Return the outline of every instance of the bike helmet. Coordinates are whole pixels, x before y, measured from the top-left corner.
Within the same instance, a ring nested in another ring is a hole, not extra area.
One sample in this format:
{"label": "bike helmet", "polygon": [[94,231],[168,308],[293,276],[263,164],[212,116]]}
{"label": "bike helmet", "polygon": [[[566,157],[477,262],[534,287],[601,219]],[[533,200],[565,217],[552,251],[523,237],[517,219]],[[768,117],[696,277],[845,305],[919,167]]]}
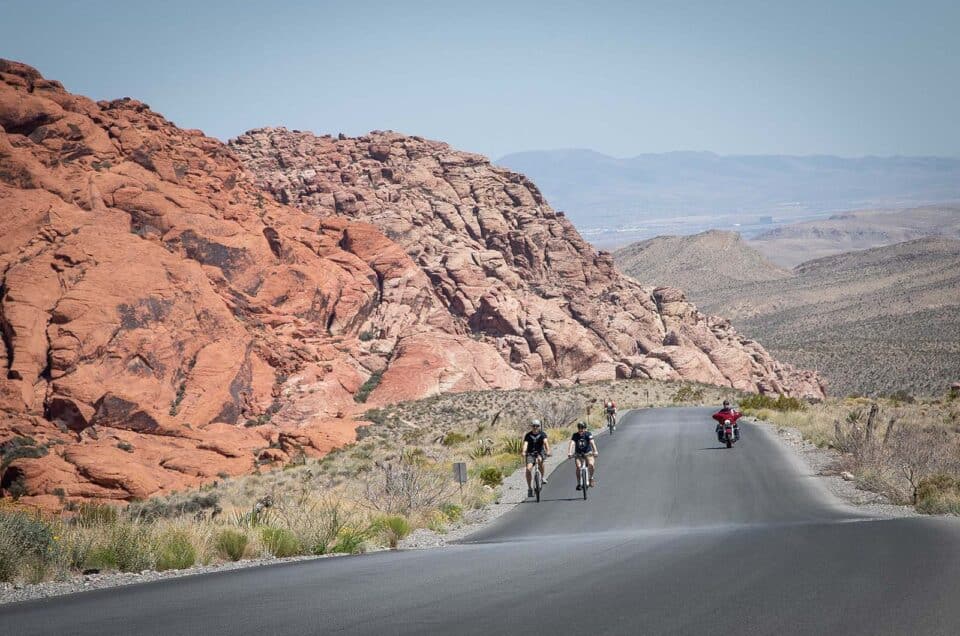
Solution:
{"label": "bike helmet", "polygon": [[578,423],[577,428],[581,430],[583,430],[587,428],[587,424],[586,423],[581,421],[581,422]]}
{"label": "bike helmet", "polygon": [[532,419],[530,426],[534,428],[541,427],[541,423],[539,419]]}
{"label": "bike helmet", "polygon": [[730,403],[728,400],[724,400],[723,403],[723,407],[727,408],[730,407]]}

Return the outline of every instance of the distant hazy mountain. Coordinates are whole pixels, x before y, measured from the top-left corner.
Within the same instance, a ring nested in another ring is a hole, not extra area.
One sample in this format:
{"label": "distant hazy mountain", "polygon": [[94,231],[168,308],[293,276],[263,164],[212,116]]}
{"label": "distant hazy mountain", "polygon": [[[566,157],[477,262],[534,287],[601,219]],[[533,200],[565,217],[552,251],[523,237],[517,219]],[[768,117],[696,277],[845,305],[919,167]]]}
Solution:
{"label": "distant hazy mountain", "polygon": [[791,267],[808,260],[856,250],[862,250],[927,237],[939,237],[960,239],[960,205],[938,205],[901,210],[895,212],[857,211],[834,215],[828,218],[785,225],[762,233],[749,241],[751,246],[782,266]]}
{"label": "distant hazy mountain", "polygon": [[630,158],[614,158],[589,150],[557,150],[514,153],[501,158],[496,163],[523,173],[536,182],[555,209],[564,210],[579,229],[598,244],[624,243],[665,233],[691,233],[714,227],[725,229],[735,228],[748,236],[770,227],[771,223],[813,218],[831,211],[872,208],[893,208],[960,200],[960,159],[928,157],[869,157],[852,159],[829,156],[722,156],[705,152],[680,152],[640,155]]}

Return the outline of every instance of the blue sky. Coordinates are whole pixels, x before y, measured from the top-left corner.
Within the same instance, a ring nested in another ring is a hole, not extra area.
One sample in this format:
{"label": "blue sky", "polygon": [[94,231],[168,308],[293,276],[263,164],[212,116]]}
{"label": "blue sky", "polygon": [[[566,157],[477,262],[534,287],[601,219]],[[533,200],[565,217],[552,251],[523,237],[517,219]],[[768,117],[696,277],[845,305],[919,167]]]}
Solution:
{"label": "blue sky", "polygon": [[892,1],[882,0],[590,2],[556,1],[339,2],[205,1],[0,0],[0,56],[27,62],[74,91],[99,99],[136,96],[178,124],[226,139],[256,126],[279,125],[325,133],[361,134],[372,129],[391,129],[433,138],[494,157],[520,150],[581,147],[619,156],[676,150],[708,150],[726,154],[960,155],[960,3],[937,0]]}

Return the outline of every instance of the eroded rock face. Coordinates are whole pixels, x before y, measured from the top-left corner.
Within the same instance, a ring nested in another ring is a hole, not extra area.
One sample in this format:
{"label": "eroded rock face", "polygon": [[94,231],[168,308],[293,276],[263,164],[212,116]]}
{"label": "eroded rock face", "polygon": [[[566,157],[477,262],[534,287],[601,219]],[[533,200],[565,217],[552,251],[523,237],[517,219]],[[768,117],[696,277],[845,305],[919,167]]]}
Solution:
{"label": "eroded rock face", "polygon": [[387,133],[340,141],[278,130],[253,132],[234,145],[270,192],[262,191],[231,148],[196,131],[180,129],[135,99],[98,102],[70,94],[26,65],[0,60],[0,444],[8,458],[0,476],[0,496],[15,490],[31,502],[55,507],[64,497],[121,500],[153,496],[252,470],[258,461],[281,462],[297,453],[321,454],[354,438],[355,395],[369,393],[368,406],[449,391],[523,387],[625,376],[696,379],[750,389],[820,396],[816,377],[776,364],[759,345],[740,339],[724,321],[702,316],[676,290],[643,288],[618,275],[608,255],[595,253],[524,177],[491,166],[481,157],[454,152],[443,144]]}
{"label": "eroded rock face", "polygon": [[[534,184],[519,174],[492,165],[482,156],[455,151],[445,144],[388,132],[375,132],[359,138],[335,138],[277,128],[252,131],[231,142],[231,146],[276,200],[290,202],[320,219],[347,218],[370,223],[399,244],[427,278],[441,301],[446,323],[497,350],[510,367],[538,384],[629,377],[694,380],[752,390],[822,398],[823,388],[814,373],[797,371],[772,359],[759,344],[740,338],[726,321],[700,314],[677,289],[644,287],[617,273],[609,254],[594,251],[564,216],[549,207]],[[392,362],[373,396],[386,399],[411,378],[408,367]],[[401,350],[410,343],[386,343]],[[376,322],[377,329],[387,328],[390,322]]]}
{"label": "eroded rock face", "polygon": [[[432,371],[412,384],[393,383],[383,396],[403,400],[446,389],[512,388],[533,383],[492,350],[487,353],[449,313],[424,273],[398,245],[369,224],[343,218],[318,218],[262,195],[228,147],[196,131],[181,130],[134,99],[98,103],[72,94],[25,65],[0,60],[0,444],[8,448],[29,439],[36,449],[6,465],[0,492],[26,488],[26,501],[55,504],[58,496],[123,500],[160,494],[251,469],[265,457],[277,460],[301,452],[321,454],[354,438],[354,394],[374,372],[392,366]],[[436,365],[458,365],[472,360],[457,377],[432,372]]]}

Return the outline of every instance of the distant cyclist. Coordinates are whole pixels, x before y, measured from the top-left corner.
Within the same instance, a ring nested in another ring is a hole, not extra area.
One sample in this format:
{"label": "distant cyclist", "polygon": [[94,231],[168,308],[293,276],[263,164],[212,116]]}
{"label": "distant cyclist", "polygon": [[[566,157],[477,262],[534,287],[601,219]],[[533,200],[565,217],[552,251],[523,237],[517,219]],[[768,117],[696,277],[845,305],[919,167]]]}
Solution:
{"label": "distant cyclist", "polygon": [[612,419],[612,428],[616,429],[616,422],[617,408],[615,402],[611,400],[607,400],[604,405],[604,409],[608,422]]}
{"label": "distant cyclist", "polygon": [[723,425],[727,420],[733,425],[735,441],[739,441],[740,437],[740,430],[737,421],[743,414],[732,408],[729,400],[724,400],[722,407],[719,411],[713,414],[712,417],[717,422],[716,429],[716,433],[718,437],[718,441],[723,442]]}
{"label": "distant cyclist", "polygon": [[533,496],[532,481],[532,472],[535,461],[539,466],[543,485],[547,483],[546,474],[544,468],[544,457],[551,455],[548,437],[543,431],[539,420],[535,419],[531,421],[530,430],[524,435],[521,453],[525,459],[526,467],[526,479],[528,486],[528,497]]}
{"label": "distant cyclist", "polygon": [[577,490],[581,490],[583,486],[580,482],[580,470],[582,462],[586,462],[588,467],[589,472],[590,488],[595,485],[594,475],[595,467],[595,463],[594,458],[598,456],[598,452],[595,440],[592,435],[587,429],[587,423],[581,422],[577,425],[578,431],[572,435],[569,446],[568,457],[575,457],[575,465],[577,477]]}

